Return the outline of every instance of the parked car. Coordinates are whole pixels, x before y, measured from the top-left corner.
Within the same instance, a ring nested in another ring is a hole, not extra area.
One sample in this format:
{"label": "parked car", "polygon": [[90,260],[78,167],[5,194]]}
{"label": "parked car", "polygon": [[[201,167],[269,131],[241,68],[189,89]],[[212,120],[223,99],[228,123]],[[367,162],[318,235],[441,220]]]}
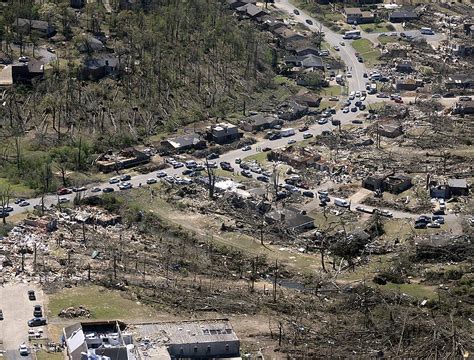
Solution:
{"label": "parked car", "polygon": [[48,324],[47,323],[46,319],[41,317],[37,317],[28,321],[27,323],[29,327],[33,327],[40,326]]}
{"label": "parked car", "polygon": [[34,309],[33,314],[34,317],[41,317],[43,316],[42,309],[41,305],[34,305]]}
{"label": "parked car", "polygon": [[120,190],[127,190],[132,188],[134,186],[129,182],[124,182],[120,184],[119,187]]}
{"label": "parked car", "polygon": [[295,139],[291,139],[288,141],[288,145],[295,144],[296,142],[296,140]]}
{"label": "parked car", "polygon": [[313,24],[312,20],[308,19],[305,20],[307,24],[312,25],[313,25]]}
{"label": "parked car", "polygon": [[127,174],[120,176],[120,181],[124,182],[125,181],[129,181],[131,178],[131,176]]}
{"label": "parked car", "polygon": [[328,119],[326,118],[321,118],[323,119],[319,119],[318,122],[319,125],[323,125],[327,123],[328,121]]}
{"label": "parked car", "polygon": [[60,197],[58,200],[59,203],[67,203],[71,200],[69,198],[65,197]]}
{"label": "parked car", "polygon": [[153,178],[150,178],[146,180],[146,183],[150,185],[150,184],[154,184],[157,183],[157,179]]}
{"label": "parked car", "polygon": [[62,188],[57,191],[57,195],[65,195],[73,193],[71,192],[73,191],[67,188]]}
{"label": "parked car", "polygon": [[472,97],[468,96],[461,96],[460,98],[459,96],[459,101],[472,101]]}
{"label": "parked car", "polygon": [[247,151],[251,150],[251,146],[249,145],[245,146],[242,148],[242,151]]}
{"label": "parked car", "polygon": [[269,147],[266,147],[262,148],[263,153],[264,152],[267,152],[271,150],[271,148]]}
{"label": "parked car", "polygon": [[431,218],[432,222],[436,222],[440,224],[444,224],[445,222],[445,218],[443,216],[439,215],[433,215]]}
{"label": "parked car", "polygon": [[304,126],[298,129],[299,132],[304,132],[310,129],[309,128],[308,126]]}
{"label": "parked car", "polygon": [[19,348],[19,352],[21,356],[27,356],[29,355],[29,351],[27,346],[25,344],[21,344]]}
{"label": "parked car", "polygon": [[101,192],[105,193],[109,193],[114,192],[114,189],[110,187],[107,187],[101,190],[103,191]]}
{"label": "parked car", "polygon": [[443,93],[443,98],[454,98],[455,96],[455,94],[451,92],[449,92],[444,94]]}
{"label": "parked car", "polygon": [[329,99],[329,101],[339,101],[339,98],[336,96],[331,96]]}
{"label": "parked car", "polygon": [[331,122],[332,125],[335,126],[339,126],[341,123],[341,121],[336,119],[332,119]]}
{"label": "parked car", "polygon": [[304,191],[303,190],[302,195],[307,197],[314,198],[314,193],[311,191]]}
{"label": "parked car", "polygon": [[0,320],[4,320],[3,312],[0,308]]}
{"label": "parked car", "polygon": [[180,162],[176,162],[172,164],[174,169],[175,169],[179,168],[184,167],[184,163]]}
{"label": "parked car", "polygon": [[304,133],[303,136],[304,139],[308,139],[313,137],[313,134],[309,133]]}
{"label": "parked car", "polygon": [[423,222],[418,222],[420,223],[415,223],[414,228],[417,229],[426,229],[427,225],[427,223]]}
{"label": "parked car", "polygon": [[20,56],[18,59],[19,62],[21,62],[25,63],[30,61],[30,58],[26,56]]}
{"label": "parked car", "polygon": [[429,228],[439,228],[441,227],[439,223],[437,222],[433,222],[426,224],[426,227]]}
{"label": "parked car", "polygon": [[36,300],[36,296],[34,291],[32,290],[28,290],[28,292],[27,292],[29,300],[33,301]]}
{"label": "parked car", "polygon": [[295,15],[299,15],[300,14],[298,10],[296,9],[293,10],[293,11]]}
{"label": "parked car", "polygon": [[434,99],[435,99],[443,97],[440,95],[442,94],[434,94],[430,97]]}
{"label": "parked car", "polygon": [[22,202],[26,200],[22,198],[18,198],[16,199],[15,199],[14,203],[16,204],[20,204]]}
{"label": "parked car", "polygon": [[250,178],[252,177],[252,173],[248,170],[242,170],[241,173],[242,176]]}
{"label": "parked car", "polygon": [[9,206],[4,206],[2,209],[2,211],[7,212],[7,213],[12,212],[14,211],[13,207]]}
{"label": "parked car", "polygon": [[109,181],[109,184],[115,184],[120,182],[120,181],[119,179],[114,177],[115,178],[111,178]]}
{"label": "parked car", "polygon": [[358,108],[357,110],[357,106],[356,108],[355,106],[351,108],[350,111],[353,112],[357,112]]}
{"label": "parked car", "polygon": [[102,190],[98,187],[94,187],[90,190],[92,193],[96,193],[101,191]]}
{"label": "parked car", "polygon": [[378,213],[379,211],[380,215],[387,217],[393,217],[393,213],[387,210],[379,210]]}
{"label": "parked car", "polygon": [[257,180],[268,183],[269,182],[269,178],[265,176],[261,175],[260,175],[256,177]]}
{"label": "parked car", "polygon": [[87,190],[87,188],[83,186],[81,187],[75,187],[71,190],[74,192],[82,192]]}
{"label": "parked car", "polygon": [[355,119],[351,121],[353,122],[351,123],[356,124],[363,124],[363,121],[359,119]]}
{"label": "parked car", "polygon": [[349,107],[345,107],[343,110],[343,113],[349,113],[350,109]]}
{"label": "parked car", "polygon": [[22,201],[19,205],[21,207],[25,207],[30,205],[30,204],[29,202],[25,200],[26,201]]}
{"label": "parked car", "polygon": [[211,160],[219,158],[219,154],[215,153],[212,153],[208,155],[207,158],[209,160]]}

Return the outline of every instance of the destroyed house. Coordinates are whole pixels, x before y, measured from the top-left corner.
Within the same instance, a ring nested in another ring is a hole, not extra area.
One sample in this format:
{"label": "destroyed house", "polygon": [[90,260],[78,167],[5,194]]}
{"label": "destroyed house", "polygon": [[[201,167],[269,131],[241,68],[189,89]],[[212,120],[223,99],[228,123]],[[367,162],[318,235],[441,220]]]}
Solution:
{"label": "destroyed house", "polygon": [[100,57],[90,58],[86,59],[79,74],[79,78],[83,80],[98,80],[106,76],[113,76],[118,73],[119,65],[118,57],[105,55]]}
{"label": "destroyed house", "polygon": [[408,189],[412,186],[412,179],[407,176],[402,174],[386,173],[377,173],[379,174],[368,175],[362,182],[362,187],[372,191],[386,191],[394,194],[398,194]]}
{"label": "destroyed house", "polygon": [[74,324],[63,329],[63,333],[64,345],[66,346],[67,356],[68,360],[108,360],[112,359],[123,360],[136,360],[136,350],[133,344],[132,336],[124,333],[125,324],[117,321],[98,321],[96,322],[86,322]]}
{"label": "destroyed house", "polygon": [[116,153],[110,151],[100,156],[95,162],[95,163],[99,170],[105,173],[119,170],[132,167],[150,162],[150,156],[132,147],[121,150]]}
{"label": "destroyed house", "polygon": [[274,224],[279,222],[288,230],[296,232],[303,232],[310,229],[314,228],[314,219],[306,214],[302,211],[298,209],[290,207],[286,207],[282,209],[275,209],[265,214],[265,221],[270,224]]}
{"label": "destroyed house", "polygon": [[288,147],[277,149],[271,151],[268,156],[269,160],[274,161],[280,161],[284,162],[293,167],[297,169],[304,169],[308,167],[312,167],[313,168],[317,167],[317,162],[321,159],[321,155],[314,150],[310,148],[304,147],[304,148],[292,146],[288,146]]}
{"label": "destroyed house", "polygon": [[31,83],[33,79],[40,78],[44,75],[44,63],[40,61],[32,59],[27,63],[17,63],[9,65],[2,69],[0,73],[0,85],[6,85],[4,86],[15,84],[27,84]]}
{"label": "destroyed house", "polygon": [[450,75],[446,81],[445,82],[445,87],[448,89],[469,89],[474,88],[474,74],[456,74],[454,75]]}
{"label": "destroyed house", "polygon": [[403,61],[405,62],[401,62],[396,65],[396,69],[398,72],[402,72],[409,73],[414,71],[414,69],[411,62],[407,61]]}
{"label": "destroyed house", "polygon": [[206,147],[206,143],[200,134],[194,133],[184,135],[173,138],[170,138],[161,142],[162,147],[169,151],[176,152],[180,152],[190,150],[203,149]]}
{"label": "destroyed house", "polygon": [[277,106],[277,113],[280,118],[287,121],[293,121],[299,119],[308,114],[308,107],[300,104],[293,100],[289,100],[282,103]]}
{"label": "destroyed house", "polygon": [[215,125],[209,126],[207,129],[207,134],[208,140],[212,141],[219,144],[223,144],[231,142],[237,140],[241,137],[241,132],[240,134],[237,126],[229,123],[220,123]]}
{"label": "destroyed house", "polygon": [[460,114],[474,114],[474,101],[464,101],[462,102],[458,102],[454,104],[454,112]]}
{"label": "destroyed house", "polygon": [[449,192],[451,196],[465,196],[469,194],[469,187],[466,179],[449,179],[448,182]]}
{"label": "destroyed house", "polygon": [[419,87],[423,86],[423,82],[422,81],[409,78],[410,79],[400,79],[396,81],[396,90],[399,91],[403,91],[401,90],[408,91],[413,91],[417,89]]}
{"label": "destroyed house", "polygon": [[18,18],[12,25],[14,29],[18,32],[20,31],[26,34],[30,34],[32,32],[39,34],[41,36],[48,37],[52,37],[56,32],[54,26],[50,23],[46,21],[36,20],[31,20],[23,18]]}

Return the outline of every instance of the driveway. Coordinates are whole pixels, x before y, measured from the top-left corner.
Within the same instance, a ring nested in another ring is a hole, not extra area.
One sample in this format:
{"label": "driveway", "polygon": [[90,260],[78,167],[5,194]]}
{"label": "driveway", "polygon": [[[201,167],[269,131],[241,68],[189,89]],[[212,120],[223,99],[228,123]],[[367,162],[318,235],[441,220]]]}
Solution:
{"label": "driveway", "polygon": [[[37,286],[26,284],[12,284],[8,283],[0,288],[0,308],[3,310],[4,320],[0,322],[0,338],[3,342],[7,360],[20,360],[31,359],[31,356],[20,356],[19,349],[20,344],[24,343],[28,344],[28,330],[27,321],[33,317],[33,305],[39,304],[43,306],[43,292]],[[27,293],[28,290],[35,290],[37,301],[29,301]]]}

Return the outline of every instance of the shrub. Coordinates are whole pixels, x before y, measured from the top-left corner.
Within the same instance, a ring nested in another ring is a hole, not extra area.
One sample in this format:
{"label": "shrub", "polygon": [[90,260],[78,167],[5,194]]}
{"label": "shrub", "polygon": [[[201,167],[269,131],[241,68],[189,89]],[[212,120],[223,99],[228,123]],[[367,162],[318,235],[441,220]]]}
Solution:
{"label": "shrub", "polygon": [[395,31],[395,27],[391,24],[387,24],[386,26],[387,30],[391,31]]}

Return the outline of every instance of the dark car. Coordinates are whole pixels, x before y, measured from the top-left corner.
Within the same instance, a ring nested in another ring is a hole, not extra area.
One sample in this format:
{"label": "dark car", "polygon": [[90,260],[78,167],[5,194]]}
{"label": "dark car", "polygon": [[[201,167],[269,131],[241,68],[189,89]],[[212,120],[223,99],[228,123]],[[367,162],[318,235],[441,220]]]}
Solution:
{"label": "dark car", "polygon": [[303,190],[302,195],[307,197],[314,198],[314,193],[311,191],[304,191]]}
{"label": "dark car", "polygon": [[0,320],[3,320],[4,319],[3,314],[3,312],[0,308]]}
{"label": "dark car", "polygon": [[192,169],[187,169],[183,170],[182,174],[184,175],[188,175],[194,172],[194,170]]}
{"label": "dark car", "polygon": [[341,123],[341,121],[336,119],[332,119],[334,120],[331,120],[332,125],[335,126],[339,126]]}
{"label": "dark car", "polygon": [[351,123],[356,124],[363,124],[363,121],[358,119],[356,119],[351,121],[353,122]]}
{"label": "dark car", "polygon": [[263,182],[267,182],[268,184],[269,180],[268,177],[261,175],[259,176],[257,176],[256,179]]}
{"label": "dark car", "polygon": [[312,20],[308,19],[306,19],[306,23],[310,25],[314,25],[313,24]]}
{"label": "dark car", "polygon": [[242,163],[238,166],[242,169],[247,170],[251,169],[250,168],[250,166],[246,163]]}
{"label": "dark car", "polygon": [[367,73],[363,73],[363,77],[366,78],[368,77]]}
{"label": "dark car", "polygon": [[109,193],[114,192],[114,189],[110,187],[107,187],[103,189],[102,192],[105,193]]}
{"label": "dark car", "polygon": [[29,327],[33,327],[40,326],[48,324],[47,323],[46,319],[41,317],[37,317],[28,321],[28,325]]}
{"label": "dark car", "polygon": [[0,210],[0,218],[5,218],[9,216],[9,213],[4,211],[1,209]]}
{"label": "dark car", "polygon": [[215,153],[212,153],[208,155],[207,158],[209,160],[211,160],[219,158],[219,154]]}
{"label": "dark car", "polygon": [[281,134],[279,133],[276,133],[272,134],[269,138],[269,140],[276,140],[281,138]]}
{"label": "dark car", "polygon": [[455,96],[455,94],[453,93],[445,93],[444,95],[443,93],[443,98],[454,98]]}
{"label": "dark car", "polygon": [[440,209],[433,211],[433,215],[444,215],[445,213],[445,211]]}
{"label": "dark car", "polygon": [[123,175],[120,177],[120,181],[127,181],[131,179],[131,176],[127,174]]}
{"label": "dark car", "polygon": [[14,211],[13,207],[9,206],[4,206],[2,210],[5,212],[12,212]]}
{"label": "dark car", "polygon": [[358,62],[363,63],[364,61],[362,57],[358,57]]}
{"label": "dark car", "polygon": [[295,10],[293,11],[295,15],[299,15],[300,14],[298,10],[297,9],[293,9]]}
{"label": "dark car", "polygon": [[308,126],[304,126],[298,129],[299,132],[304,132],[310,129],[309,128]]}
{"label": "dark car", "polygon": [[28,296],[29,300],[36,300],[35,292],[33,290],[29,290],[28,292]]}
{"label": "dark car", "polygon": [[427,223],[423,222],[418,222],[420,223],[415,223],[414,228],[417,229],[426,229],[427,225]]}
{"label": "dark car", "polygon": [[43,316],[42,309],[41,305],[35,305],[34,307],[33,316],[36,318],[41,318]]}
{"label": "dark car", "polygon": [[357,107],[353,107],[349,110],[352,112],[357,112],[358,108],[357,110]]}
{"label": "dark car", "polygon": [[263,153],[264,152],[267,152],[271,150],[271,148],[269,147],[266,147],[262,148]]}
{"label": "dark car", "polygon": [[359,108],[359,110],[361,110],[362,111],[366,109],[366,105],[365,104],[361,104]]}
{"label": "dark car", "polygon": [[357,107],[360,107],[362,105],[362,101],[356,101],[354,105]]}
{"label": "dark car", "polygon": [[15,204],[19,204],[24,201],[26,201],[26,199],[20,198],[16,199],[14,202]]}

